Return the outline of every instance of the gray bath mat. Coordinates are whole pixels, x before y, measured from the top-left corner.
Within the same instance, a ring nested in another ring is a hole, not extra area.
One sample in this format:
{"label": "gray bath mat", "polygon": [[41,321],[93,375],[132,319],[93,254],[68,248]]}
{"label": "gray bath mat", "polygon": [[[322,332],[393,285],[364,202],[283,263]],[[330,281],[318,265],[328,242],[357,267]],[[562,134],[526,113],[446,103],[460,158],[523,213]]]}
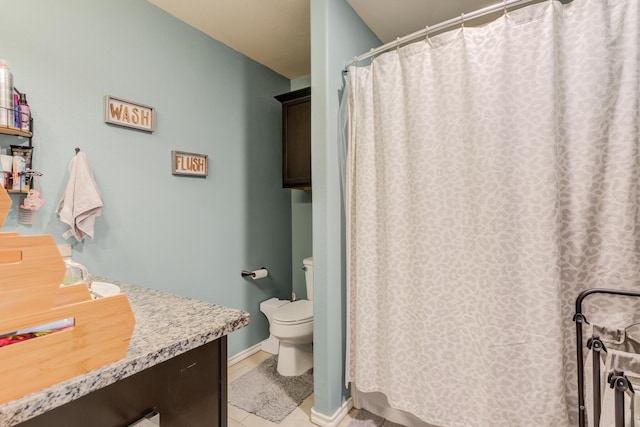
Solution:
{"label": "gray bath mat", "polygon": [[360,409],[356,417],[352,420],[350,422],[346,427],[406,427],[404,426],[387,420],[377,415],[371,413],[363,409]]}
{"label": "gray bath mat", "polygon": [[231,383],[228,392],[229,403],[246,411],[273,422],[279,423],[308,397],[313,391],[313,369],[300,376],[288,377],[280,375],[277,371],[277,356],[272,356]]}

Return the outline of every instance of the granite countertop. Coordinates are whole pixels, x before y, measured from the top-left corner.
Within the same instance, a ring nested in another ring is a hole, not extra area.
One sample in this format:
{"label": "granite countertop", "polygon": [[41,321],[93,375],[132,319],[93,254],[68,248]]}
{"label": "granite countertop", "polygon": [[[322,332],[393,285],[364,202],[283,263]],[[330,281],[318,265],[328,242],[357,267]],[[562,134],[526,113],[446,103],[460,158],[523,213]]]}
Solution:
{"label": "granite countertop", "polygon": [[189,298],[181,297],[163,292],[95,276],[92,281],[110,282],[119,285],[122,292],[126,293],[136,320],[135,326],[126,356],[122,359],[4,404],[0,405],[0,426],[11,426],[27,420],[157,364],[226,335],[249,324],[249,313]]}

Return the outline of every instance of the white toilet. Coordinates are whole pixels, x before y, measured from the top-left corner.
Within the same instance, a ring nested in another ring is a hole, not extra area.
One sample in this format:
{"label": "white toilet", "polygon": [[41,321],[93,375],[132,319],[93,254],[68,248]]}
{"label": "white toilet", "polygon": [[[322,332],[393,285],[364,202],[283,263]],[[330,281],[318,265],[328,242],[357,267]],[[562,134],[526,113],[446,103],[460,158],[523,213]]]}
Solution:
{"label": "white toilet", "polygon": [[277,371],[284,376],[297,376],[302,374],[313,367],[313,352],[312,348],[313,334],[313,261],[311,257],[303,259],[307,294],[307,300],[298,300],[291,303],[273,298],[260,304],[260,308],[270,322],[270,334],[279,342],[278,360]]}
{"label": "white toilet", "polygon": [[[274,297],[260,303],[260,311],[267,317],[269,325],[273,324],[272,323],[273,315],[276,309],[282,305],[292,303],[288,300],[281,300],[275,297]],[[273,334],[270,334],[269,338],[261,343],[261,350],[273,354],[278,354],[279,350],[279,340],[274,337]]]}

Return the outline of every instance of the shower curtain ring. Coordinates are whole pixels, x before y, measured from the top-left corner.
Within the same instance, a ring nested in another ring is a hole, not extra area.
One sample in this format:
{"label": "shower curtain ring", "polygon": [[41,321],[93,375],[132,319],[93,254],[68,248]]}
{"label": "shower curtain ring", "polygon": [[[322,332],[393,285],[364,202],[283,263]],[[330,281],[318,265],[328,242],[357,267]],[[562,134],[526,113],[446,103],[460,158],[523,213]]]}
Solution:
{"label": "shower curtain ring", "polygon": [[428,41],[429,41],[429,28],[428,24],[425,28],[425,33],[426,37],[425,40]]}
{"label": "shower curtain ring", "polygon": [[461,27],[463,30],[465,25],[463,24],[465,23],[464,20],[464,13],[461,13]]}
{"label": "shower curtain ring", "polygon": [[503,0],[503,5],[504,15],[506,18],[507,14],[507,0]]}
{"label": "shower curtain ring", "polygon": [[397,37],[396,42],[396,50],[399,49],[400,41],[400,37]]}

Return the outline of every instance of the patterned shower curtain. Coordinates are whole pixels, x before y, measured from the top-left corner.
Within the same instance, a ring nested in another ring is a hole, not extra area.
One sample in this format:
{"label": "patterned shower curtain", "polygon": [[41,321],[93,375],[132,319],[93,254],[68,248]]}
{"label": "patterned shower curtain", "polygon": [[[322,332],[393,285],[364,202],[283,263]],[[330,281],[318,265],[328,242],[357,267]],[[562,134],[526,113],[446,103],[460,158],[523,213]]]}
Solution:
{"label": "patterned shower curtain", "polygon": [[516,10],[485,26],[461,28],[379,55],[368,67],[349,67],[349,149],[347,167],[347,222],[349,317],[347,379],[363,392],[383,392],[392,407],[408,411],[428,423],[449,427],[545,427],[577,425],[574,301],[580,290],[596,287],[640,290],[640,185],[639,181],[640,109],[639,0],[576,0],[567,4],[547,1]]}

